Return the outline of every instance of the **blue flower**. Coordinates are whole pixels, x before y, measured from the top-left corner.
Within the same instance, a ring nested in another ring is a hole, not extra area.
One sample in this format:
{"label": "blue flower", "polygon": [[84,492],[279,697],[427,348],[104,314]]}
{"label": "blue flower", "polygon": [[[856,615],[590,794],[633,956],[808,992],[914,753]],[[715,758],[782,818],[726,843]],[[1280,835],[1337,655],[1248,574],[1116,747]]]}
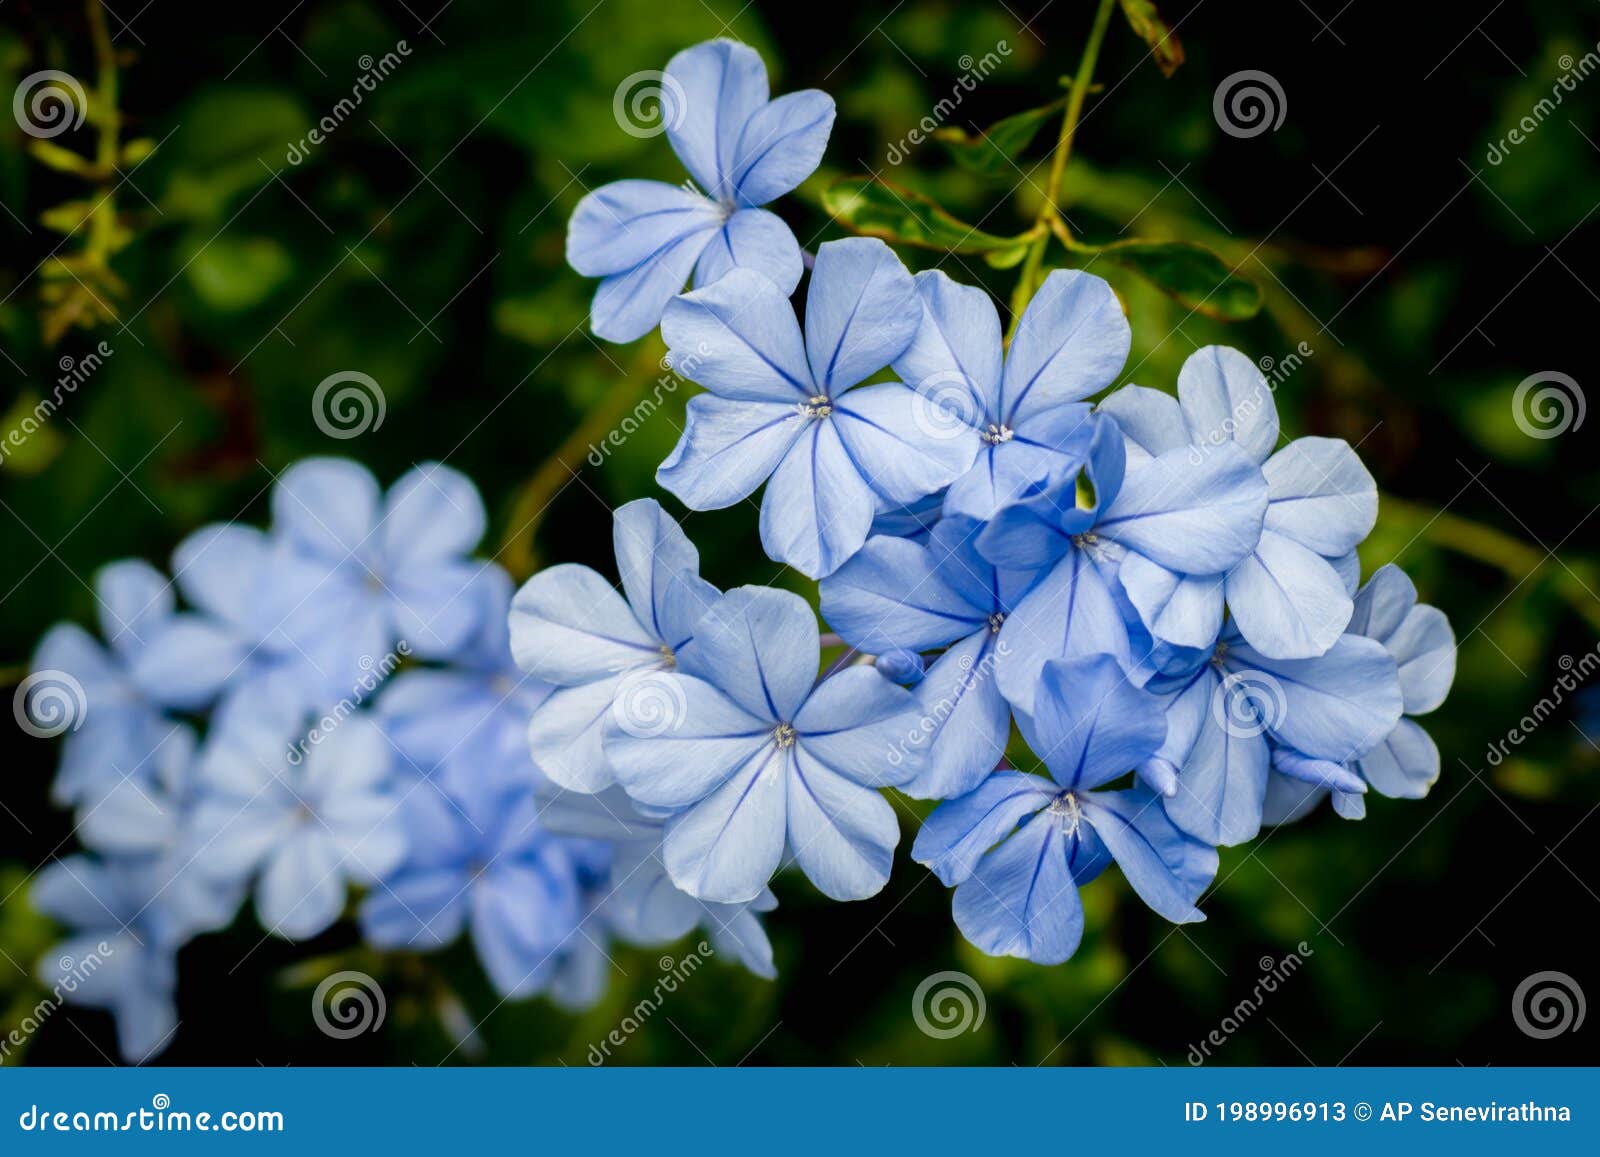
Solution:
{"label": "blue flower", "polygon": [[1031,587],[1037,572],[999,570],[970,547],[979,525],[966,518],[946,518],[933,529],[928,545],[882,536],[871,538],[861,552],[821,584],[821,612],[827,623],[855,648],[880,655],[904,648],[914,653],[946,648],[915,688],[923,722],[901,744],[923,750],[922,770],[902,790],[919,798],[948,799],[972,791],[1004,756],[1012,715],[996,678],[1010,648],[1001,646],[1002,627]]}
{"label": "blue flower", "polygon": [[1424,798],[1440,773],[1440,752],[1425,729],[1409,717],[1434,711],[1444,701],[1455,676],[1456,642],[1447,617],[1435,607],[1419,604],[1413,583],[1399,568],[1391,564],[1379,568],[1355,597],[1349,633],[1379,642],[1396,662],[1403,715],[1382,740],[1348,760],[1342,776],[1325,767],[1306,769],[1304,754],[1284,748],[1274,752],[1273,769],[1280,773],[1270,777],[1264,814],[1266,823],[1280,823],[1303,816],[1328,794],[1339,815],[1357,820],[1366,814],[1363,794],[1368,786],[1390,799]]}
{"label": "blue flower", "polygon": [[592,305],[592,329],[601,338],[626,343],[656,327],[669,300],[680,292],[692,273],[696,288],[710,285],[732,268],[755,269],[777,284],[784,295],[792,293],[802,274],[802,252],[787,224],[761,207],[797,187],[819,165],[835,117],[834,101],[821,91],[808,90],[769,100],[768,77],[759,55],[746,45],[718,38],[674,55],[662,77],[660,113],[673,149],[700,187],[700,191],[649,180],[621,180],[587,194],[574,211],[567,238],[567,261],[579,274],[603,278]]}
{"label": "blue flower", "polygon": [[1259,538],[1267,506],[1267,490],[1259,469],[1231,442],[1195,460],[1187,447],[1177,447],[1142,461],[1128,462],[1118,422],[1098,413],[1092,419],[1088,459],[1082,470],[1070,459],[1054,465],[996,512],[976,537],[977,550],[997,566],[1020,571],[1051,567],[1007,618],[1000,639],[1008,654],[998,673],[1000,689],[1016,709],[1027,711],[1041,667],[1051,659],[1102,653],[1112,655],[1140,679],[1151,648],[1133,645],[1130,629],[1139,621],[1123,590],[1122,573],[1142,559],[1177,574],[1222,573],[1248,554]]}
{"label": "blue flower", "polygon": [[1233,846],[1254,837],[1264,820],[1270,769],[1321,786],[1360,792],[1362,781],[1343,767],[1383,741],[1401,719],[1402,696],[1396,661],[1379,642],[1353,634],[1342,635],[1323,655],[1307,659],[1273,659],[1256,652],[1231,625],[1211,648],[1191,653],[1145,685],[1164,701],[1168,732],[1160,748],[1139,769],[1147,782],[1172,784],[1165,806],[1172,819],[1187,832],[1210,843]]}
{"label": "blue flower", "polygon": [[1084,916],[1078,889],[1115,861],[1136,893],[1154,910],[1175,923],[1204,920],[1194,903],[1217,872],[1217,850],[1181,832],[1162,811],[1161,798],[1142,786],[1122,791],[1098,790],[1149,756],[1162,739],[1161,715],[1151,696],[1134,686],[1114,657],[1099,655],[1047,662],[1031,710],[1017,718],[1023,735],[1052,778],[1008,770],[995,771],[969,794],[940,805],[925,822],[912,849],[913,858],[930,867],[946,885],[955,885],[953,908],[956,924],[968,940],[990,955],[1013,955],[1044,964],[1062,963],[1075,952],[1083,934]]}
{"label": "blue flower", "polygon": [[95,576],[93,585],[105,646],[75,623],[56,624],[42,638],[31,663],[34,681],[23,703],[33,726],[45,734],[65,734],[61,761],[52,789],[52,798],[61,806],[96,797],[124,778],[149,779],[148,759],[176,725],[162,711],[181,699],[161,663],[150,664],[149,655],[170,628],[176,613],[172,586],[157,570],[142,561],[128,560],[105,565]]}
{"label": "blue flower", "polygon": [[913,279],[886,245],[876,239],[852,238],[821,245],[807,292],[804,335],[785,290],[753,270],[735,270],[713,285],[676,299],[668,307],[661,323],[674,368],[710,391],[690,400],[683,437],[657,473],[658,482],[695,510],[719,509],[744,499],[766,482],[760,517],[761,540],[769,556],[817,579],[833,572],[865,543],[875,514],[906,506],[944,487],[966,469],[972,453],[937,425],[927,400],[898,380],[852,388],[899,357],[913,338],[921,312]]}
{"label": "blue flower", "polygon": [[1279,424],[1271,387],[1254,364],[1237,350],[1213,345],[1191,354],[1180,371],[1177,397],[1131,385],[1106,398],[1099,409],[1116,417],[1126,437],[1130,465],[1186,449],[1199,462],[1225,446],[1236,447],[1263,472],[1269,499],[1262,532],[1250,552],[1224,573],[1209,574],[1165,566],[1155,557],[1133,557],[1121,567],[1122,585],[1154,638],[1183,647],[1205,647],[1221,629],[1224,601],[1244,638],[1260,653],[1277,658],[1308,658],[1324,653],[1345,630],[1352,611],[1349,592],[1360,569],[1353,552],[1374,526],[1378,509],[1374,479],[1343,440],[1304,436],[1277,450]]}
{"label": "blue flower", "polygon": [[280,478],[272,494],[273,532],[283,551],[273,563],[275,580],[264,593],[268,621],[277,623],[289,644],[303,653],[321,681],[319,706],[345,698],[374,670],[386,669],[388,657],[401,653],[436,659],[452,658],[471,641],[478,628],[479,605],[470,592],[481,567],[468,557],[485,532],[486,515],[476,487],[463,474],[434,462],[410,470],[384,496],[367,468],[346,459],[310,458],[293,465]]}
{"label": "blue flower", "polygon": [[[682,665],[692,672],[694,623],[721,597],[717,589],[698,577],[699,552],[655,500],[643,499],[618,507],[613,519],[613,541],[625,599],[599,574],[586,566],[563,564],[539,572],[516,593],[510,613],[510,645],[520,668],[558,688],[533,714],[527,733],[534,761],[554,784],[577,791],[597,792],[616,781],[602,751],[603,725],[614,709],[622,709],[618,694],[652,672]],[[638,706],[649,707],[647,696]]]}
{"label": "blue flower", "polygon": [[295,703],[234,703],[215,717],[200,755],[200,781],[188,829],[196,869],[220,882],[254,879],[257,916],[270,931],[292,939],[307,939],[327,929],[341,915],[349,883],[370,884],[393,869],[406,853],[405,833],[389,783],[394,749],[367,715],[327,716],[312,726]]}
{"label": "blue flower", "polygon": [[453,776],[454,791],[422,781],[405,797],[401,810],[409,851],[406,857],[364,900],[359,920],[367,940],[380,948],[421,951],[445,947],[468,929],[480,961],[498,992],[509,999],[532,994],[546,976],[551,960],[575,932],[583,914],[575,843],[546,832],[531,790],[505,792],[484,783],[469,788],[469,776]]}
{"label": "blue flower", "polygon": [[51,862],[34,879],[30,894],[32,906],[71,928],[73,934],[44,953],[36,971],[40,982],[72,1003],[108,1011],[115,1017],[119,1052],[128,1063],[140,1064],[164,1048],[178,1027],[173,998],[176,982],[176,952],[180,939],[169,925],[160,894],[164,881],[145,864],[75,855]]}
{"label": "blue flower", "polygon": [[508,620],[514,582],[500,566],[489,564],[476,581],[481,604],[479,632],[453,664],[442,667],[409,667],[385,682],[375,705],[379,720],[407,762],[418,770],[443,765],[470,769],[473,780],[503,790],[535,788],[544,778],[529,754],[528,719],[553,691],[552,686],[518,669],[511,651]]}
{"label": "blue flower", "polygon": [[699,900],[675,886],[666,871],[661,852],[665,820],[645,814],[618,786],[594,795],[559,791],[541,798],[541,821],[553,832],[607,841],[614,849],[603,908],[610,929],[623,940],[641,946],[657,946],[676,941],[698,927],[704,929],[716,954],[732,959],[756,975],[772,980],[776,975],[772,948],[759,916],[776,908],[777,900],[767,888],[753,901],[745,904],[726,904]]}
{"label": "blue flower", "polygon": [[921,272],[915,277],[922,317],[913,342],[895,361],[893,370],[925,399],[924,411],[937,433],[960,447],[966,464],[944,499],[944,513],[982,519],[1064,458],[1080,465],[1090,437],[1089,406],[1081,401],[1109,386],[1121,370],[1131,343],[1131,330],[1114,293],[1103,279],[1078,271],[1056,270],[1046,278],[1022,315],[1008,352],[1003,353],[998,313],[987,291],[958,284],[940,271]]}
{"label": "blue flower", "polygon": [[605,750],[623,787],[640,805],[673,812],[665,823],[662,857],[674,885],[698,899],[736,905],[757,900],[780,863],[786,844],[795,862],[821,891],[835,899],[860,899],[878,892],[887,880],[899,829],[892,806],[873,788],[905,782],[918,771],[915,757],[893,763],[894,746],[918,720],[913,696],[869,666],[851,667],[817,684],[820,638],[813,612],[800,596],[770,588],[741,587],[723,598],[696,624],[694,646],[702,676],[661,672],[646,681],[665,709],[662,716],[643,720],[623,711],[606,722]]}
{"label": "blue flower", "polygon": [[83,801],[79,806],[77,832],[86,847],[161,882],[160,900],[167,918],[168,931],[178,940],[220,929],[232,921],[243,899],[242,881],[213,879],[195,866],[187,828],[197,791],[196,735],[190,726],[175,724],[149,758],[149,772],[138,779],[123,778],[98,795]]}

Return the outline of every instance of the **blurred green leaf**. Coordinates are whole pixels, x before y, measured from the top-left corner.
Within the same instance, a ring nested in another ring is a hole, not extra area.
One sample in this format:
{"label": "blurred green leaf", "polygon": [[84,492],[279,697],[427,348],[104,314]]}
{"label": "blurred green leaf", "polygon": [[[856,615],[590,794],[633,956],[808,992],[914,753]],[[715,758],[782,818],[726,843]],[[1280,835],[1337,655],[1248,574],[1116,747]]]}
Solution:
{"label": "blurred green leaf", "polygon": [[1190,242],[1132,239],[1103,246],[1071,245],[1072,252],[1106,257],[1135,271],[1190,309],[1221,321],[1241,321],[1253,317],[1262,308],[1261,288],[1254,282],[1233,272],[1218,255],[1202,246]]}
{"label": "blurred green leaf", "polygon": [[33,411],[43,398],[37,391],[27,387],[18,396],[8,411],[0,419],[0,437],[6,440],[0,450],[3,454],[3,467],[6,471],[21,475],[37,474],[51,464],[65,445],[65,437],[45,420],[40,422]]}
{"label": "blurred green leaf", "polygon": [[1066,100],[1062,97],[1047,104],[1002,119],[975,137],[962,128],[953,126],[937,129],[933,135],[945,148],[956,162],[969,171],[990,178],[1007,178],[1017,170],[1019,158],[1041,128],[1063,109]]}
{"label": "blurred green leaf", "polygon": [[179,113],[178,126],[161,150],[160,159],[168,174],[162,201],[164,211],[187,217],[207,217],[219,215],[234,196],[272,178],[272,174],[285,166],[290,145],[300,141],[309,129],[310,118],[296,96],[278,89],[231,87],[205,90]]}
{"label": "blurred green leaf", "polygon": [[1013,250],[1018,244],[1018,238],[992,235],[960,221],[928,197],[872,177],[846,177],[837,181],[823,193],[823,207],[840,223],[858,234],[945,252],[978,254],[998,250]]}
{"label": "blurred green leaf", "polygon": [[188,280],[202,300],[214,310],[224,313],[243,312],[263,302],[293,274],[294,262],[288,251],[274,239],[259,237],[244,238],[221,236],[202,244],[188,261],[186,269]]}

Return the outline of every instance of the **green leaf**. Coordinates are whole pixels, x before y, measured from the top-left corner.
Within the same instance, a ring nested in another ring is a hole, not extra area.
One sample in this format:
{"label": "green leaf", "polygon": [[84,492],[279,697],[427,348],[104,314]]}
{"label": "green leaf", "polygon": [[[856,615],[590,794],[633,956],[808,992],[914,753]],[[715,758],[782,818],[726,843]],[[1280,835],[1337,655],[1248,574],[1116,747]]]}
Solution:
{"label": "green leaf", "polygon": [[945,252],[979,254],[1016,248],[1019,239],[988,234],[955,218],[935,202],[922,195],[871,177],[846,177],[835,182],[823,194],[823,207],[841,224],[858,234]]}
{"label": "green leaf", "polygon": [[961,167],[980,175],[993,178],[1007,178],[1018,166],[1018,159],[1043,126],[1064,108],[1064,96],[1043,106],[1024,111],[1002,119],[976,137],[959,127],[939,128],[933,135]]}
{"label": "green leaf", "polygon": [[221,236],[202,246],[187,265],[187,276],[197,294],[211,308],[220,313],[243,312],[263,302],[292,275],[294,262],[288,251],[277,241],[265,237],[243,238]]}
{"label": "green leaf", "polygon": [[28,144],[28,151],[34,158],[47,167],[57,171],[66,172],[92,179],[95,174],[94,166],[89,160],[77,153],[47,140],[34,140]]}
{"label": "green leaf", "polygon": [[1163,75],[1170,77],[1185,58],[1181,43],[1168,26],[1151,0],[1121,0],[1121,6],[1128,21],[1134,32],[1149,45],[1156,63]]}
{"label": "green leaf", "polygon": [[1224,321],[1241,321],[1254,316],[1261,309],[1262,295],[1258,285],[1230,269],[1218,255],[1202,246],[1189,242],[1134,239],[1103,246],[1072,245],[1073,252],[1098,254],[1131,268],[1184,305],[1209,317]]}
{"label": "green leaf", "polygon": [[96,207],[96,202],[85,200],[69,200],[44,211],[40,215],[40,221],[47,228],[65,235],[72,235],[89,219]]}

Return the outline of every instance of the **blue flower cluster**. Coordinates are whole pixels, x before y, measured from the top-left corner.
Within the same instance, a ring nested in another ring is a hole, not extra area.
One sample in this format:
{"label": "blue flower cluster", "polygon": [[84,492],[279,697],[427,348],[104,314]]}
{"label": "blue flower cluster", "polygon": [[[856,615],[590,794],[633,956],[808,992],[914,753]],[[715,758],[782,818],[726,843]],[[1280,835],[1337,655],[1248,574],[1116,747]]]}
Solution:
{"label": "blue flower cluster", "polygon": [[40,643],[32,667],[53,698],[35,698],[34,709],[70,712],[53,798],[76,811],[76,834],[87,851],[53,860],[35,879],[32,902],[72,931],[40,964],[41,981],[115,1015],[122,1056],[138,1062],[165,1047],[177,1027],[174,999],[179,949],[194,936],[230,926],[248,896],[267,932],[296,941],[318,936],[342,916],[352,887],[362,891],[358,922],[369,944],[398,952],[440,949],[467,932],[490,981],[508,999],[541,993],[570,1008],[592,1005],[607,983],[607,941],[664,944],[704,922],[719,950],[771,976],[771,951],[756,914],[773,906],[769,895],[734,911],[703,904],[661,882],[659,821],[635,815],[624,798],[570,820],[562,835],[545,818],[547,781],[528,745],[526,722],[537,706],[563,691],[516,668],[507,628],[513,581],[498,565],[471,557],[485,529],[484,505],[471,481],[439,463],[415,467],[385,493],[366,468],[342,459],[306,459],[282,474],[272,492],[272,531],[231,524],[202,528],[177,546],[170,579],[142,561],[109,564],[94,580],[104,643],[72,623],[54,626]]}
{"label": "blue flower cluster", "polygon": [[[1217,873],[1218,851],[1308,812],[1326,796],[1342,817],[1362,816],[1366,791],[1415,799],[1439,774],[1438,749],[1411,717],[1439,706],[1453,679],[1456,647],[1448,622],[1390,565],[1361,585],[1357,548],[1376,523],[1378,489],[1351,447],[1339,439],[1281,437],[1272,384],[1236,349],[1207,347],[1186,360],[1173,393],[1117,382],[1130,349],[1130,328],[1111,286],[1084,271],[1050,272],[1005,341],[990,296],[934,270],[912,275],[881,240],[830,241],[817,250],[798,317],[790,237],[717,249],[680,294],[709,226],[662,191],[629,201],[635,181],[591,193],[573,217],[568,255],[579,272],[606,274],[593,313],[598,335],[639,337],[658,319],[675,370],[704,387],[657,481],[693,511],[729,507],[761,490],[759,528],[767,555],[820,583],[821,616],[851,649],[820,678],[819,626],[802,598],[763,587],[720,593],[699,576],[695,548],[652,502],[618,510],[616,548],[626,599],[589,569],[558,567],[533,578],[512,603],[512,648],[524,670],[560,688],[533,712],[532,735],[553,781],[568,792],[621,794],[661,826],[664,870],[674,887],[705,904],[757,904],[778,867],[791,863],[834,899],[871,896],[886,882],[900,828],[879,787],[937,801],[911,852],[953,888],[956,925],[981,950],[1054,964],[1073,955],[1084,927],[1077,889],[1115,862],[1137,895],[1173,922],[1202,919],[1195,902]],[[791,187],[818,163],[832,109],[812,93],[779,116],[750,50],[720,40],[681,53],[667,70],[684,99],[672,144],[733,227],[754,203]],[[752,193],[739,182],[751,155],[788,154],[784,179]]]}

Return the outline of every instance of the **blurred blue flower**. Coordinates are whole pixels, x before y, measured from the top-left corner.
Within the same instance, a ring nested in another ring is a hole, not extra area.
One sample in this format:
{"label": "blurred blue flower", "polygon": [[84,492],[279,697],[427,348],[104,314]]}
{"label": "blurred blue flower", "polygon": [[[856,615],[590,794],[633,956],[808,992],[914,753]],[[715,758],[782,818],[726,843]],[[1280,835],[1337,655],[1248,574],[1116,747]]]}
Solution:
{"label": "blurred blue flower", "polygon": [[711,286],[676,299],[667,306],[661,328],[675,369],[710,391],[690,400],[683,436],[657,473],[658,482],[695,510],[721,509],[745,498],[766,482],[760,517],[761,540],[769,556],[817,579],[833,572],[865,543],[875,514],[901,508],[945,487],[971,463],[971,450],[937,424],[930,403],[901,381],[856,385],[899,358],[917,330],[921,311],[912,277],[883,241],[853,237],[821,245],[807,292],[804,336],[787,293],[754,270],[735,270]]}
{"label": "blurred blue flower", "polygon": [[1224,573],[1209,574],[1167,566],[1154,556],[1135,554],[1120,569],[1122,585],[1154,638],[1183,647],[1204,647],[1220,632],[1225,601],[1242,636],[1260,653],[1276,658],[1308,658],[1324,653],[1344,631],[1351,615],[1351,571],[1360,576],[1353,551],[1372,529],[1377,516],[1377,491],[1372,477],[1346,441],[1304,436],[1277,450],[1279,423],[1271,386],[1255,365],[1237,350],[1212,345],[1189,356],[1179,374],[1177,397],[1135,385],[1119,390],[1101,403],[1100,411],[1114,416],[1123,430],[1131,469],[1154,457],[1187,452],[1200,463],[1224,446],[1235,447],[1260,468],[1268,489],[1268,504],[1262,531],[1251,551]]}
{"label": "blurred blue flower", "polygon": [[872,896],[886,883],[899,831],[893,808],[875,788],[906,782],[917,773],[920,752],[894,763],[895,744],[918,722],[914,697],[869,666],[851,667],[817,684],[820,650],[816,616],[800,596],[770,588],[742,587],[724,597],[696,624],[694,646],[703,678],[660,671],[640,683],[665,706],[664,717],[643,720],[621,711],[606,723],[605,752],[626,792],[645,807],[673,811],[664,828],[663,858],[674,885],[699,899],[730,904],[750,903],[761,895],[787,847],[795,862],[821,891],[837,900]]}
{"label": "blurred blue flower", "polygon": [[553,958],[575,934],[582,915],[578,857],[592,851],[544,830],[532,790],[504,791],[483,780],[469,786],[470,776],[457,775],[448,791],[437,781],[421,781],[406,795],[401,810],[409,852],[367,897],[359,914],[366,939],[380,948],[425,951],[448,945],[469,929],[474,948],[497,992],[510,999],[536,992],[551,971]]}
{"label": "blurred blue flower", "polygon": [[254,879],[257,916],[268,930],[291,939],[308,939],[329,927],[342,913],[349,883],[370,884],[394,869],[406,852],[406,835],[398,813],[399,800],[390,788],[393,748],[368,715],[327,716],[312,725],[295,704],[269,701],[232,704],[216,714],[200,755],[199,784],[189,826],[190,852],[199,871],[221,882]]}
{"label": "blurred blue flower", "polygon": [[1154,910],[1175,923],[1204,920],[1194,903],[1217,872],[1217,850],[1181,832],[1164,813],[1159,796],[1142,787],[1119,791],[1094,791],[1121,776],[1156,749],[1164,728],[1153,697],[1133,685],[1114,657],[1099,655],[1047,662],[1031,710],[1017,717],[1023,735],[1052,778],[1008,770],[995,771],[971,793],[940,805],[924,823],[911,854],[954,888],[953,917],[965,937],[988,954],[1017,956],[1043,964],[1061,963],[1077,951],[1085,918],[1078,890],[1115,861],[1136,893]]}
{"label": "blurred blue flower", "polygon": [[68,1002],[108,1011],[115,1017],[119,1053],[125,1061],[138,1065],[166,1046],[178,1025],[173,996],[176,984],[176,951],[181,939],[172,929],[160,897],[161,879],[147,864],[75,855],[54,861],[41,870],[31,886],[30,899],[33,907],[69,927],[73,934],[44,953],[36,970],[39,981]]}
{"label": "blurred blue flower", "polygon": [[720,38],[686,49],[671,59],[654,95],[673,150],[699,185],[699,190],[646,180],[620,180],[589,193],[576,207],[567,234],[566,260],[581,275],[604,278],[593,300],[591,323],[595,335],[621,343],[639,338],[659,324],[668,301],[682,290],[692,271],[695,287],[709,286],[733,267],[754,269],[778,285],[785,297],[794,291],[804,269],[801,249],[786,223],[761,207],[795,188],[818,167],[836,114],[832,98],[811,89],[770,100],[766,70],[757,52],[743,44]]}
{"label": "blurred blue flower", "polygon": [[698,576],[699,555],[676,522],[652,499],[640,499],[616,509],[613,520],[613,542],[625,599],[600,575],[588,567],[566,563],[546,569],[527,581],[512,601],[509,623],[510,645],[520,669],[558,688],[534,711],[526,733],[534,761],[554,784],[577,791],[599,791],[615,781],[602,749],[603,723],[615,710],[652,710],[651,696],[618,697],[650,672],[678,667],[698,673],[691,645],[696,622],[721,594]]}
{"label": "blurred blue flower", "polygon": [[274,580],[261,591],[265,620],[277,625],[288,645],[303,653],[319,680],[320,708],[352,694],[375,671],[383,675],[408,653],[431,659],[454,658],[478,630],[480,605],[471,591],[481,566],[469,557],[485,531],[486,515],[475,485],[459,472],[434,462],[414,467],[383,495],[368,469],[347,459],[310,458],[291,466],[279,479],[272,494],[273,532],[281,551],[272,563]]}
{"label": "blurred blue flower", "polygon": [[915,275],[922,318],[910,346],[894,361],[894,371],[924,399],[920,412],[931,429],[960,448],[964,471],[946,492],[943,513],[982,519],[1062,460],[1081,465],[1090,440],[1089,407],[1082,400],[1109,386],[1124,366],[1132,334],[1117,297],[1103,279],[1075,270],[1056,270],[1047,277],[1023,313],[1008,351],[1003,351],[999,319],[993,300],[983,288],[959,285],[940,270]]}

